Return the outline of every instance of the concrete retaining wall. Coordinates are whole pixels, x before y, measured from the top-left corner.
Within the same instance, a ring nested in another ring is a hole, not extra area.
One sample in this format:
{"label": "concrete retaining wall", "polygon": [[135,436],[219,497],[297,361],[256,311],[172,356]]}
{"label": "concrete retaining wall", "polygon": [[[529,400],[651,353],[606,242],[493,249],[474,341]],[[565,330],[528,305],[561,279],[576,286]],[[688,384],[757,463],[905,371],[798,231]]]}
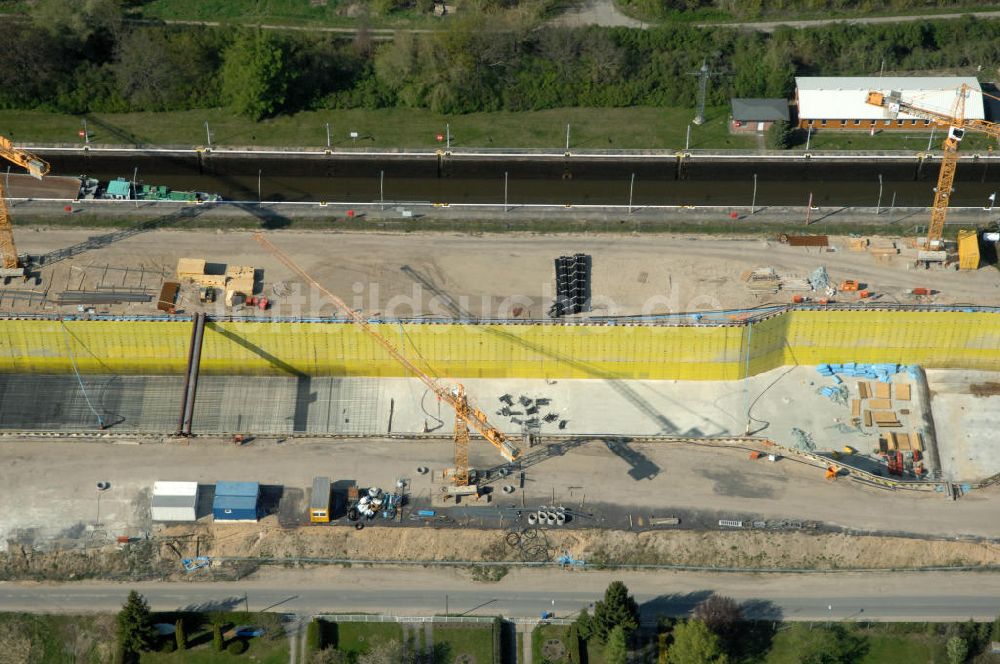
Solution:
{"label": "concrete retaining wall", "polygon": [[[379,324],[381,331],[419,365],[442,377],[492,377],[719,380],[740,378],[785,365],[851,361],[917,364],[930,368],[1000,369],[1000,314],[986,313],[907,311],[819,311],[788,311],[751,324],[735,320],[731,324],[714,326],[533,324],[529,325]],[[0,320],[0,373],[66,373],[76,366],[81,373],[180,374],[185,370],[191,322],[11,320]],[[400,376],[404,373],[385,351],[350,323],[213,322],[207,325],[202,356],[202,371],[210,374],[366,376]]]}

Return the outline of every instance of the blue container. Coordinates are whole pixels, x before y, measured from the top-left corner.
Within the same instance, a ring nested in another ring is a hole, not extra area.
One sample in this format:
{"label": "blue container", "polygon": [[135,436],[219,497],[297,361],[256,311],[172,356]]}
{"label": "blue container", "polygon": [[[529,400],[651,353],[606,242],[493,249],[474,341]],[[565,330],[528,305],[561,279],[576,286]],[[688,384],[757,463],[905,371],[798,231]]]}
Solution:
{"label": "blue container", "polygon": [[215,489],[215,494],[213,502],[213,517],[215,521],[231,521],[256,522],[260,516],[260,485],[256,482],[217,482]]}

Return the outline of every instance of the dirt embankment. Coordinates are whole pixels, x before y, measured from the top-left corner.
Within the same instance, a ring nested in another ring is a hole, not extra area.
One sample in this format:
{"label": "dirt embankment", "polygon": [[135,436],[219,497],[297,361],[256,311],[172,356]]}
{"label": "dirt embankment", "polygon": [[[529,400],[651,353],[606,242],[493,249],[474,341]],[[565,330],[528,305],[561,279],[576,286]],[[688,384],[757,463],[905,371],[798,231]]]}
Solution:
{"label": "dirt embankment", "polygon": [[730,567],[787,568],[885,568],[960,565],[1000,565],[1000,545],[961,541],[927,540],[834,534],[728,532],[658,531],[636,533],[606,530],[547,530],[541,538],[526,542],[508,541],[507,531],[418,528],[369,528],[359,531],[349,528],[304,528],[291,532],[275,528],[260,530],[252,526],[244,533],[221,527],[201,541],[202,554],[227,557],[304,557],[360,559],[364,560],[517,561],[538,556],[543,545],[552,559],[565,552],[594,564],[663,564]]}
{"label": "dirt embankment", "polygon": [[[261,524],[167,528],[152,541],[98,549],[41,553],[13,549],[0,560],[0,579],[39,579],[62,580],[96,577],[130,579],[184,576],[180,559],[200,555],[218,558],[276,559],[328,559],[379,561],[407,560],[430,561],[510,562],[552,560],[565,552],[596,567],[613,564],[662,564],[711,567],[810,569],[912,568],[940,566],[1000,566],[1000,545],[965,541],[927,540],[836,534],[664,531],[635,533],[604,530],[548,530],[532,538],[512,536],[509,531],[425,528],[380,528],[306,527],[293,530],[283,529],[267,520]],[[257,565],[252,561],[225,563],[204,576],[238,577],[253,571]]]}

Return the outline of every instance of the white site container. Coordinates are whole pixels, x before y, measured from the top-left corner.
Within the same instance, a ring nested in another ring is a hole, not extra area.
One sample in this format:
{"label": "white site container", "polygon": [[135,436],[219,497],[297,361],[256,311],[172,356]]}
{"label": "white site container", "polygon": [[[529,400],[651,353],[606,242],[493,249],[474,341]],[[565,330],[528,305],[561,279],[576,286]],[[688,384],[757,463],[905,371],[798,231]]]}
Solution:
{"label": "white site container", "polygon": [[151,505],[151,517],[153,521],[189,522],[197,520],[198,482],[154,481]]}

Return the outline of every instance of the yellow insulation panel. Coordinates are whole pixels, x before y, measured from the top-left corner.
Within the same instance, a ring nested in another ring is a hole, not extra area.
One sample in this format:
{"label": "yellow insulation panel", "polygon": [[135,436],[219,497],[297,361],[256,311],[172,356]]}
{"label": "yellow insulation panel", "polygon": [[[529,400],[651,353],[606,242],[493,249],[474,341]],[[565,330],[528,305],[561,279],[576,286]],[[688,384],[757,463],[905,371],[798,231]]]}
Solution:
{"label": "yellow insulation panel", "polygon": [[[497,325],[485,326],[383,324],[376,327],[413,362],[442,377],[631,378],[727,379],[739,377],[744,329],[734,327],[676,328],[643,326],[627,327],[526,325]],[[289,374],[375,376],[403,376],[405,371],[383,348],[355,326],[300,323],[215,323],[208,325],[202,358],[202,370],[210,373]]]}
{"label": "yellow insulation panel", "polygon": [[788,343],[783,364],[811,365],[826,362],[891,362],[922,365],[926,367],[1000,370],[1000,315],[985,313],[944,312],[903,312],[795,311],[783,316],[788,322],[785,334]]}
{"label": "yellow insulation panel", "polygon": [[[932,367],[1000,370],[1000,316],[986,313],[793,311],[748,326],[662,327],[655,326],[457,325],[381,324],[376,327],[415,363],[434,375],[450,378],[487,377],[718,380],[735,379],[791,364],[811,365],[826,362],[894,362]],[[65,373],[77,368],[86,373],[181,374],[185,369],[192,323],[182,322],[4,320],[0,322],[0,372]],[[202,372],[214,374],[388,376],[405,375],[401,367],[376,343],[351,324],[221,322],[207,324],[202,355]]]}
{"label": "yellow insulation panel", "polygon": [[186,367],[188,347],[191,334],[191,323],[115,321],[1,320],[0,325],[0,371],[7,373],[63,373],[72,371],[74,362],[81,373],[138,373],[159,374],[182,373]]}

